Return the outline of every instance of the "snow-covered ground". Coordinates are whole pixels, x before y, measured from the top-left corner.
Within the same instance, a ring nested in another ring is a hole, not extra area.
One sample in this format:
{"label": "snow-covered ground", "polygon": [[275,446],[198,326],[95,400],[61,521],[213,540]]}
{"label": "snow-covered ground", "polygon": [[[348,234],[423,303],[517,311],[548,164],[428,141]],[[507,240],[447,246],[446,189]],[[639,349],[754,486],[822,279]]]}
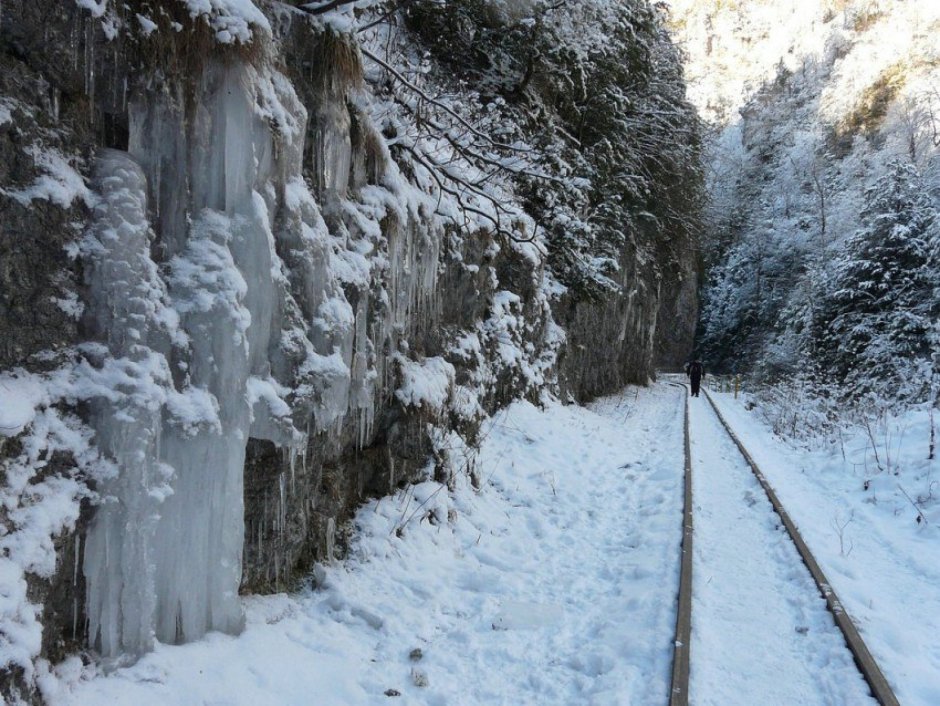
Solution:
{"label": "snow-covered ground", "polygon": [[682,502],[682,397],[675,388],[654,385],[602,401],[588,409],[551,403],[543,409],[518,402],[494,420],[477,463],[484,486],[478,492],[462,477],[453,492],[431,481],[365,506],[355,519],[356,533],[348,560],[320,571],[320,587],[300,594],[245,599],[249,625],[238,639],[215,633],[189,646],[161,646],[131,667],[97,677],[73,660],[47,681],[49,702],[62,705],[272,704],[539,704],[663,704],[667,700],[675,617]]}
{"label": "snow-covered ground", "polygon": [[757,411],[747,411],[744,397],[736,401],[732,395],[715,393],[716,402],[775,490],[846,607],[901,703],[907,706],[936,706],[940,700],[940,503],[929,504],[920,523],[904,491],[913,499],[938,492],[932,478],[940,478],[940,461],[927,462],[929,431],[927,414],[915,413],[902,420],[889,421],[887,430],[873,430],[883,465],[891,464],[892,471],[878,471],[869,439],[862,433],[846,434],[843,444],[811,450],[796,448],[773,435]]}
{"label": "snow-covered ground", "polygon": [[841,704],[845,706],[875,705],[867,687],[807,568],[751,470],[704,397],[690,399],[690,431],[692,452],[694,544],[690,696],[696,705],[725,706],[729,704],[792,705]]}
{"label": "snow-covered ground", "polygon": [[[214,633],[185,647],[160,645],[136,664],[104,675],[73,658],[43,680],[52,706],[203,704],[221,705],[498,704],[658,706],[667,702],[673,646],[681,526],[683,454],[683,396],[677,388],[659,384],[629,390],[585,408],[549,403],[543,408],[518,402],[492,420],[476,465],[481,489],[461,474],[453,489],[429,481],[364,506],[355,519],[349,557],[315,572],[318,586],[296,594],[245,598],[248,628],[237,638]],[[691,700],[699,706],[862,705],[873,702],[830,615],[763,493],[703,398],[691,400],[695,538]],[[928,514],[928,524],[907,522],[887,498],[887,479],[873,478],[868,491],[834,457],[795,450],[772,436],[758,416],[728,395],[715,396],[767,475],[848,607],[904,706],[934,706],[940,702],[939,573],[932,565],[940,520]],[[870,494],[886,501],[862,502]]]}

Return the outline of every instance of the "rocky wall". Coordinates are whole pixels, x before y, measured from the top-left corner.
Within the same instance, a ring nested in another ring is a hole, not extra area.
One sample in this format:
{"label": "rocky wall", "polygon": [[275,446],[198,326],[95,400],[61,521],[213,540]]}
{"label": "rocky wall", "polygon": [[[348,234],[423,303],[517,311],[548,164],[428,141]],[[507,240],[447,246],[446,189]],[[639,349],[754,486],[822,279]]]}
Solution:
{"label": "rocky wall", "polygon": [[[39,618],[12,617],[42,639],[4,667],[3,695],[39,700],[32,663],[39,657],[54,661],[80,648],[118,662],[148,649],[155,635],[164,642],[192,640],[208,629],[238,630],[238,618],[218,595],[293,589],[317,561],[331,561],[342,554],[345,523],[364,499],[385,494],[431,471],[443,483],[456,468],[439,435],[454,430],[472,445],[484,416],[517,398],[552,391],[582,401],[653,374],[654,338],[664,316],[661,304],[693,296],[665,293],[658,265],[636,247],[623,252],[621,289],[605,301],[578,301],[554,294],[540,249],[494,236],[483,227],[456,228],[439,218],[435,196],[395,162],[387,126],[375,123],[356,41],[277,2],[260,3],[263,18],[227,18],[188,10],[184,3],[3,0],[0,17],[0,369],[11,381],[43,391],[23,429],[0,438],[2,479],[22,478],[7,504],[30,503],[29,491],[52,477],[68,482],[67,510],[44,547],[44,565],[20,562],[27,604],[38,607]],[[194,577],[207,586],[203,608],[175,613]],[[41,415],[60,423],[59,435],[37,436]],[[25,529],[6,513],[1,516],[8,534]]]}

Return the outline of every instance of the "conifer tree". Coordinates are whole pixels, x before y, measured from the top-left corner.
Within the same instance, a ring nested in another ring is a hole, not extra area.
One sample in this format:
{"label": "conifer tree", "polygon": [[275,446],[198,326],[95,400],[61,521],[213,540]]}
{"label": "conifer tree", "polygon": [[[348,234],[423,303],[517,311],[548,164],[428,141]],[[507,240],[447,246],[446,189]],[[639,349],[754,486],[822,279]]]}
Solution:
{"label": "conifer tree", "polygon": [[931,341],[940,311],[940,275],[937,256],[940,222],[935,204],[914,166],[898,162],[866,192],[866,207],[862,214],[862,227],[847,241],[842,257],[833,263],[831,281],[822,284],[830,289],[816,312],[815,333],[820,361],[857,392],[891,391],[893,396],[904,398],[923,397],[928,391],[933,364]]}

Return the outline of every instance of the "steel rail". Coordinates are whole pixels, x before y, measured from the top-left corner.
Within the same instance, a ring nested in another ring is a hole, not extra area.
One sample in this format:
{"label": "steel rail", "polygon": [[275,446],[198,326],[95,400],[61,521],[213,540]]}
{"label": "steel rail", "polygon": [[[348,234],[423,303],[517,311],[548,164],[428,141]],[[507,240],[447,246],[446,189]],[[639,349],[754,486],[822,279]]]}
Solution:
{"label": "steel rail", "polygon": [[673,662],[669,706],[688,706],[689,697],[692,581],[693,557],[692,475],[689,412],[689,401],[686,387],[679,383],[669,382],[682,390],[684,401],[684,453],[685,457],[684,486],[683,529],[681,547],[680,579],[675,634]]}
{"label": "steel rail", "polygon": [[795,524],[782,505],[776,493],[746,448],[732,429],[707,390],[703,387],[704,394],[722,425],[748,464],[767,496],[800,554],[802,560],[810,572],[836,623],[843,635],[858,668],[868,684],[874,698],[883,706],[901,706],[884,675],[865,644],[853,621],[847,612],[818,563],[800,534]]}

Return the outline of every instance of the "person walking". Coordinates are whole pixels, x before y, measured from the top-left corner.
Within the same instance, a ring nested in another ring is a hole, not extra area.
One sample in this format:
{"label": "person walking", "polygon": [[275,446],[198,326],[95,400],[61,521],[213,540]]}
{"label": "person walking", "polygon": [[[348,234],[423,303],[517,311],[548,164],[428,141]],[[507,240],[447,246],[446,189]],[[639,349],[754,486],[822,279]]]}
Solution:
{"label": "person walking", "polygon": [[691,383],[691,395],[697,397],[699,396],[701,382],[704,378],[705,374],[703,365],[699,359],[695,358],[688,366],[687,371],[686,371]]}

